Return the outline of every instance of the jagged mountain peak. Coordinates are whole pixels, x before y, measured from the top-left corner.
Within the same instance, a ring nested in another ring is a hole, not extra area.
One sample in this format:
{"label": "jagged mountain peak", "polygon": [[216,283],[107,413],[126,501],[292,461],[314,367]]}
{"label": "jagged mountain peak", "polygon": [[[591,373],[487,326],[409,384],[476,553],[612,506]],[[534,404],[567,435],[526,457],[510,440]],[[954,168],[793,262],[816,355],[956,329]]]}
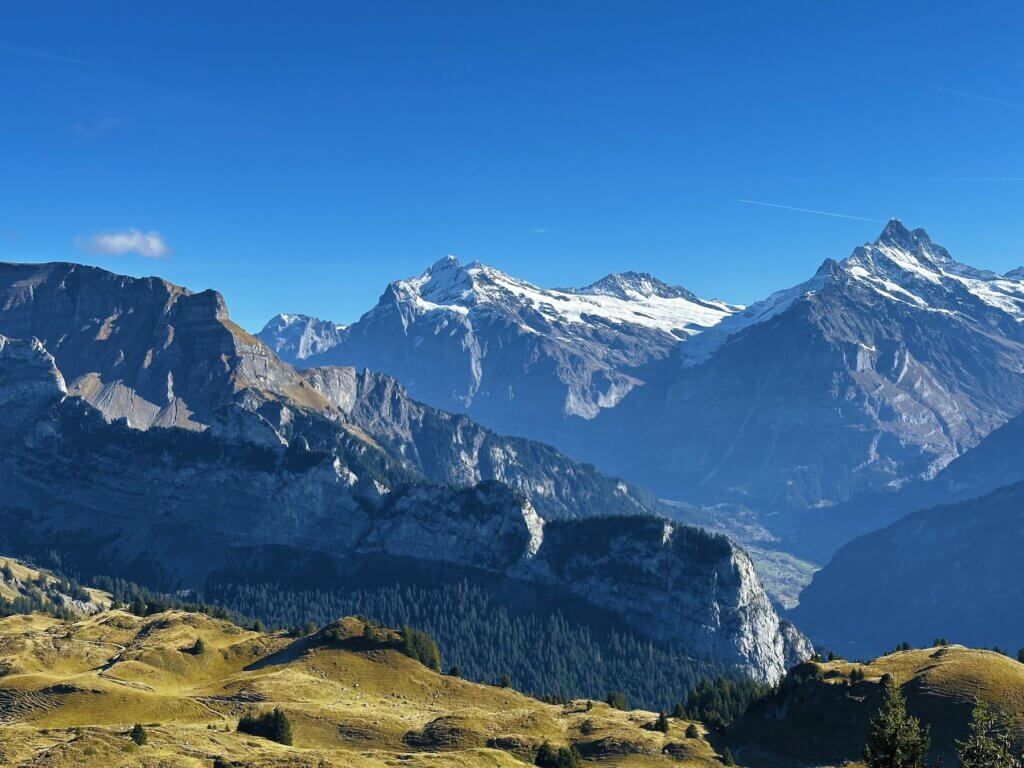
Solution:
{"label": "jagged mountain peak", "polygon": [[921,243],[931,243],[930,238],[924,229],[909,230],[899,218],[891,218],[875,241],[875,245],[888,245],[903,248],[911,251]]}
{"label": "jagged mountain peak", "polygon": [[945,248],[935,243],[923,229],[908,230],[898,219],[892,219],[875,242],[861,246],[839,264],[842,269],[856,284],[865,285],[889,300],[899,301],[924,310],[962,312],[962,301],[978,302],[1005,313],[1019,320],[1024,319],[1024,290],[1010,281],[1018,279],[1011,275],[1003,276],[991,271],[973,267],[955,260]]}
{"label": "jagged mountain peak", "polygon": [[685,298],[693,300],[698,298],[690,291],[680,286],[670,285],[646,272],[627,271],[620,273],[612,273],[582,288],[570,290],[574,293],[612,296],[627,300],[647,298]]}

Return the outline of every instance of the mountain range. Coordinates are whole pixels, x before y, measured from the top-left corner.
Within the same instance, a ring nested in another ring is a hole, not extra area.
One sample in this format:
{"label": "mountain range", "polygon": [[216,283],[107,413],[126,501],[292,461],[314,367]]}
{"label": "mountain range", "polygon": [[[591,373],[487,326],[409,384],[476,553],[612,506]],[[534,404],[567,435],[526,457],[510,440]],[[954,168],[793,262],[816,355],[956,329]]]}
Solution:
{"label": "mountain range", "polygon": [[[329,360],[388,372],[404,383],[415,397],[438,407],[467,412],[483,423],[555,444],[568,454],[647,487],[660,496],[720,512],[724,517],[749,516],[783,549],[822,563],[844,542],[915,508],[902,507],[886,520],[862,524],[857,499],[884,497],[903,487],[926,481],[1024,410],[1024,271],[996,274],[959,263],[921,229],[910,230],[894,218],[879,236],[840,261],[826,259],[810,279],[747,307],[698,299],[690,292],[635,273],[612,275],[583,289],[548,291],[476,263],[465,266],[448,257],[418,277],[390,284],[375,308],[332,338],[333,346],[295,361],[304,366]],[[281,345],[277,318],[259,334],[271,347]],[[304,320],[309,333],[319,338],[318,321]]]}
{"label": "mountain range", "polygon": [[567,418],[592,419],[603,409],[611,408],[642,382],[635,369],[669,355],[680,341],[712,326],[739,309],[723,302],[702,300],[683,288],[670,286],[646,274],[630,272],[608,276],[583,288],[555,290],[544,289],[477,262],[464,265],[451,255],[430,266],[421,276],[390,283],[376,306],[347,328],[306,316],[278,315],[257,335],[287,361],[299,366],[350,365],[390,374],[407,386],[413,397],[447,411],[460,412],[500,432],[553,441]]}
{"label": "mountain range", "polygon": [[762,680],[776,681],[790,664],[811,654],[807,641],[775,612],[746,553],[726,538],[659,518],[653,498],[623,481],[610,478],[549,448],[520,438],[504,438],[470,421],[412,401],[401,386],[387,376],[329,366],[299,372],[230,320],[223,298],[214,291],[195,293],[156,278],[131,278],[76,264],[0,265],[0,480],[6,492],[0,510],[0,548],[9,552],[61,551],[78,570],[130,576],[169,588],[200,586],[213,575],[302,573],[311,583],[356,585],[402,574],[432,579],[471,576],[518,600],[548,599],[610,617],[642,635]]}
{"label": "mountain range", "polygon": [[[1024,271],[1000,275],[961,264],[926,234],[891,220],[877,239],[838,262],[828,258],[810,279],[747,307],[708,300],[639,272],[616,273],[583,288],[543,289],[484,265],[443,258],[418,277],[391,283],[376,306],[350,326],[299,315],[279,315],[255,337],[231,321],[222,295],[67,263],[0,264],[0,480],[7,492],[0,508],[0,546],[16,554],[52,545],[86,573],[105,568],[170,589],[253,573],[356,588],[404,574],[421,583],[470,578],[519,605],[540,599],[629,627],[648,638],[770,682],[811,651],[807,640],[773,608],[764,584],[789,608],[816,564],[828,564],[805,590],[793,615],[815,640],[876,652],[905,628],[931,628],[973,643],[1009,642],[1020,628],[997,615],[1016,600],[994,582],[1016,572],[1012,559],[1024,536],[1015,522],[1024,404]],[[958,562],[957,612],[945,610],[928,574]],[[884,594],[891,619],[858,624],[836,606],[881,599]],[[987,592],[994,598],[968,603],[968,594]]]}

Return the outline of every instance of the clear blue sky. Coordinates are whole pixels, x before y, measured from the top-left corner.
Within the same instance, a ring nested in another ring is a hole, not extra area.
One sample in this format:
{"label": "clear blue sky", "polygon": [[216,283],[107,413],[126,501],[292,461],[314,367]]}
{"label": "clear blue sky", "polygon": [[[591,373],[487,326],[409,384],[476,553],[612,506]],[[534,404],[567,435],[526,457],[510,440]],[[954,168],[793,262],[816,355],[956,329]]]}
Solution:
{"label": "clear blue sky", "polygon": [[[1003,272],[1024,260],[1024,3],[913,2],[514,2],[6,3],[0,17],[0,260],[80,260],[131,274],[158,274],[196,289],[221,289],[236,319],[253,329],[277,311],[305,312],[349,322],[374,303],[389,280],[417,273],[445,253],[484,261],[543,285],[583,284],[617,269],[646,270],[703,294],[745,303],[806,278],[826,256],[839,257],[877,234],[883,224],[742,203],[750,200],[925,227],[964,261]],[[133,230],[159,233],[170,254],[117,255],[126,240],[96,236]]]}

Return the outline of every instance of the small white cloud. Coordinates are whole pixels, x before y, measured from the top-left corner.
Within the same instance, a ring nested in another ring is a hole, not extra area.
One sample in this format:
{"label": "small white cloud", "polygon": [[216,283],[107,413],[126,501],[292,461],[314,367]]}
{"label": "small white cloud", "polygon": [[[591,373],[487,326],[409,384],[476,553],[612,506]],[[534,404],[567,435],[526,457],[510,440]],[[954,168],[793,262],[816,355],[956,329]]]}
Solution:
{"label": "small white cloud", "polygon": [[124,255],[133,253],[146,258],[157,259],[162,258],[170,254],[171,250],[161,234],[156,231],[143,232],[135,229],[121,231],[97,233],[87,238],[80,238],[77,243],[81,249],[90,253],[109,255]]}
{"label": "small white cloud", "polygon": [[530,230],[531,233],[537,235],[542,235],[548,232],[548,227],[537,227]]}

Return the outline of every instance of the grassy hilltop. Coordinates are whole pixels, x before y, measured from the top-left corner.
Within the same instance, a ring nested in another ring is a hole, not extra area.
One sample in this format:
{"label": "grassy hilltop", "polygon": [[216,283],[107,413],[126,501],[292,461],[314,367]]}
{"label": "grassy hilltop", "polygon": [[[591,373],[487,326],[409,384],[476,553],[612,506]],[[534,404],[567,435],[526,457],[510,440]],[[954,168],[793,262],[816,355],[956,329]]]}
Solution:
{"label": "grassy hilltop", "polygon": [[[1024,750],[1024,664],[999,653],[953,645],[895,652],[863,664],[839,660],[825,663],[807,662],[793,669],[775,694],[755,704],[729,730],[729,740],[738,759],[745,764],[767,768],[779,765],[838,765],[859,760],[868,734],[869,722],[881,703],[881,678],[887,674],[892,676],[906,697],[909,712],[931,726],[933,757],[941,757],[945,765],[958,765],[953,755],[953,741],[964,737],[974,703],[980,699],[991,704],[1017,726],[1018,747]],[[793,762],[776,759],[789,757]]]}
{"label": "grassy hilltop", "polygon": [[[617,711],[600,702],[549,705],[507,689],[470,683],[434,672],[401,652],[398,633],[376,628],[368,638],[362,620],[348,618],[305,638],[251,631],[196,613],[170,611],[145,617],[111,609],[76,621],[64,621],[39,613],[0,619],[0,765],[98,767],[157,766],[194,768],[217,765],[361,768],[373,766],[514,766],[532,762],[537,748],[546,740],[557,746],[574,743],[586,759],[607,766],[718,766],[720,761],[704,737],[686,738],[687,720],[671,720],[668,734],[649,729],[655,713]],[[295,744],[290,747],[235,731],[239,717],[248,711],[267,711],[280,706],[292,723]],[[129,734],[134,723],[144,723],[148,743],[136,747]]]}

